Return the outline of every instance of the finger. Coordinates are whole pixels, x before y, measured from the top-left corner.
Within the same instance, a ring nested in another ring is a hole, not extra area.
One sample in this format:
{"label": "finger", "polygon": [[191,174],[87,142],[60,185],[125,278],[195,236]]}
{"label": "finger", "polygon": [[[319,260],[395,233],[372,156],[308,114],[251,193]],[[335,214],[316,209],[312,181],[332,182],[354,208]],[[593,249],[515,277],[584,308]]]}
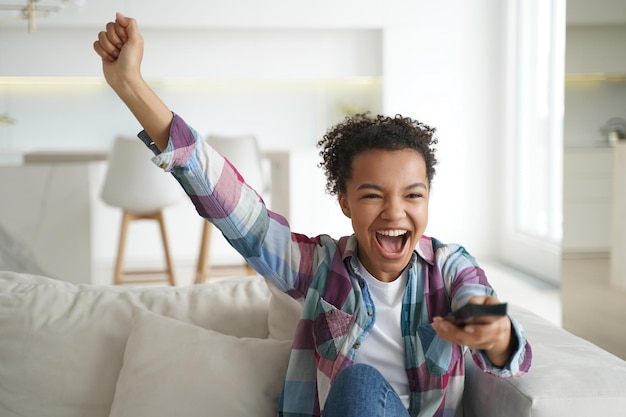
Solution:
{"label": "finger", "polygon": [[124,43],[121,37],[118,33],[118,27],[117,29],[118,24],[113,22],[109,22],[106,26],[106,36],[111,45],[118,49],[121,49]]}
{"label": "finger", "polygon": [[116,22],[120,24],[121,26],[126,27],[129,25],[131,20],[135,20],[131,18],[130,18],[119,12],[116,12]]}
{"label": "finger", "polygon": [[112,41],[109,36],[108,32],[104,31],[98,32],[98,42],[101,48],[109,55],[113,57],[117,57],[119,53],[119,49]]}
{"label": "finger", "polygon": [[457,333],[459,330],[458,326],[440,317],[434,317],[432,325],[437,334],[443,339],[453,343],[458,343],[458,335]]}
{"label": "finger", "polygon": [[[102,59],[107,61],[112,62],[116,60],[116,55],[109,53],[108,51],[103,48],[101,41],[94,41],[93,48],[95,51]],[[117,49],[114,50],[117,51]]]}
{"label": "finger", "polygon": [[433,327],[439,337],[451,343],[481,349],[487,349],[493,346],[496,341],[501,337],[497,334],[501,332],[498,325],[489,324],[471,325],[460,327],[440,318],[433,318]]}
{"label": "finger", "polygon": [[484,304],[497,304],[501,302],[497,297],[491,296],[489,296],[485,298]]}
{"label": "finger", "polygon": [[488,296],[472,296],[468,301],[469,303],[474,304],[487,304]]}
{"label": "finger", "polygon": [[470,325],[465,326],[464,331],[470,335],[471,340],[467,341],[468,345],[483,349],[488,349],[501,341],[510,337],[510,320],[506,317],[502,317],[488,324]]}

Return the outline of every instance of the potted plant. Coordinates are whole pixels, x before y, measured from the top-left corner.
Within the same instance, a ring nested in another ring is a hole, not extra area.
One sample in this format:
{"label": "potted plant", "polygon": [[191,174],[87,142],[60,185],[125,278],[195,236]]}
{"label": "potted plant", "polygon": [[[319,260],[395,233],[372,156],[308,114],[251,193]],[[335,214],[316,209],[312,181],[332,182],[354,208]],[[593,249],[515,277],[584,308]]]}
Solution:
{"label": "potted plant", "polygon": [[10,148],[8,137],[8,132],[6,132],[5,126],[11,125],[16,123],[16,120],[8,115],[9,114],[5,113],[0,115],[0,148]]}
{"label": "potted plant", "polygon": [[6,114],[0,114],[0,125],[8,125],[13,124],[15,123],[15,119],[10,117],[9,115],[5,113]]}

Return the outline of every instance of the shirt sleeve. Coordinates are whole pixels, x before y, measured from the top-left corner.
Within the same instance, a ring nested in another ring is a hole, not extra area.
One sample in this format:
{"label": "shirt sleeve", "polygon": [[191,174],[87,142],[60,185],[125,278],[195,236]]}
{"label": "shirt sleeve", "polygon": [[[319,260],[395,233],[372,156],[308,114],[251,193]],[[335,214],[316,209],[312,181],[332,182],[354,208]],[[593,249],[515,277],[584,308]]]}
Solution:
{"label": "shirt sleeve", "polygon": [[[468,302],[472,296],[497,296],[496,292],[490,285],[484,272],[477,264],[475,260],[462,246],[454,245],[447,245],[448,254],[443,269],[444,280],[450,280],[450,289],[451,309],[455,310]],[[510,316],[512,335],[516,342],[516,348],[509,360],[503,367],[494,366],[488,359],[484,351],[474,349],[470,349],[473,358],[477,365],[485,372],[504,378],[519,376],[525,374],[530,368],[532,357],[532,349],[525,336],[522,325]]]}
{"label": "shirt sleeve", "polygon": [[511,323],[512,336],[516,339],[517,347],[507,363],[502,367],[494,366],[489,360],[485,352],[480,350],[475,349],[471,349],[472,357],[481,370],[487,373],[503,378],[517,377],[526,374],[530,369],[532,358],[532,351],[531,346],[524,334],[523,327],[514,318],[510,317]]}
{"label": "shirt sleeve", "polygon": [[[246,184],[242,176],[230,162],[207,144],[203,137],[180,117],[174,113],[168,144],[163,152],[159,151],[145,131],[140,132],[138,136],[154,153],[153,162],[166,171],[171,172],[189,196],[199,215],[214,224],[221,232],[231,246],[238,251],[257,272],[270,280],[285,292],[303,287],[302,281],[310,281],[314,268],[312,261],[319,239],[292,233],[286,218],[268,209],[260,195]],[[303,295],[297,291],[291,295],[297,298]]]}

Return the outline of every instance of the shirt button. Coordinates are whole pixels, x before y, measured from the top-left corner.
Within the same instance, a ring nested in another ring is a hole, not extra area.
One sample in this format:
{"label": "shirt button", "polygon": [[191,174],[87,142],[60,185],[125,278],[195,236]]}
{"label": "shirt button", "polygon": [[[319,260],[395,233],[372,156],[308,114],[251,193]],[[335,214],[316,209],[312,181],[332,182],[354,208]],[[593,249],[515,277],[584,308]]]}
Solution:
{"label": "shirt button", "polygon": [[360,343],[356,342],[353,346],[354,349],[359,349],[360,347]]}
{"label": "shirt button", "polygon": [[367,315],[371,317],[373,314],[373,313],[370,309],[368,312],[367,310]]}

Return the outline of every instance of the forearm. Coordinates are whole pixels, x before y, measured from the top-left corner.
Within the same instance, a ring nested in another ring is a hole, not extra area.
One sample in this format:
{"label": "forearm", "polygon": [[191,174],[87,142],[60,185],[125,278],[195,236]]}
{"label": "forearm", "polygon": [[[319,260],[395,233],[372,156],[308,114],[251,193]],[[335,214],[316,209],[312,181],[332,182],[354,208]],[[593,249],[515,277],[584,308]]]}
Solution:
{"label": "forearm", "polygon": [[140,76],[134,79],[122,81],[117,85],[112,86],[115,92],[126,105],[154,142],[158,149],[162,151],[166,148],[168,143],[170,128],[173,118],[173,113]]}

